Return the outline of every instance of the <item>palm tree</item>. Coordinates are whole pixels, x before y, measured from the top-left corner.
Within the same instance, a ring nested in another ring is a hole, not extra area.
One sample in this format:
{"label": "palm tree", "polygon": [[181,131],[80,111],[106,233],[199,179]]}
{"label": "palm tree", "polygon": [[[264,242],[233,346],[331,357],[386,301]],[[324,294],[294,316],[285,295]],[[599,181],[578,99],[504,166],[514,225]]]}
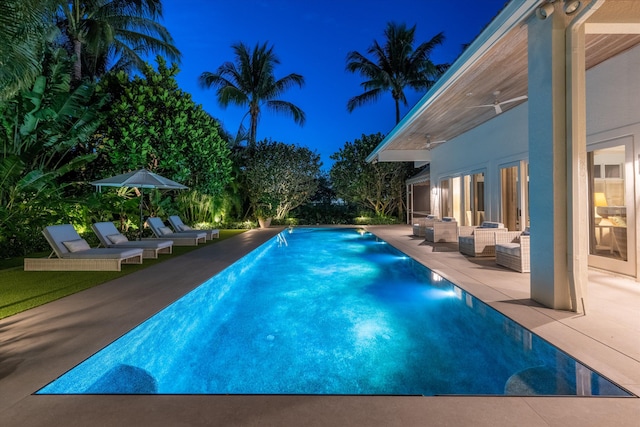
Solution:
{"label": "palm tree", "polygon": [[173,40],[166,28],[156,21],[162,17],[161,0],[58,0],[57,22],[66,38],[66,46],[69,52],[75,56],[73,79],[78,82],[86,73],[92,77],[99,76],[105,72],[110,61],[116,60],[119,65],[141,70],[144,62],[140,55],[151,53],[165,55],[171,60],[179,60],[180,52],[173,44]]}
{"label": "palm tree", "polygon": [[348,54],[346,69],[351,72],[360,74],[367,80],[360,84],[365,92],[350,99],[347,104],[348,111],[352,112],[355,108],[376,100],[385,92],[390,91],[395,102],[396,124],[400,122],[400,102],[407,106],[407,101],[404,91],[407,86],[417,90],[428,90],[446,69],[448,64],[434,64],[429,58],[433,49],[444,42],[444,34],[440,32],[427,42],[422,43],[414,50],[413,46],[416,26],[408,29],[405,24],[398,24],[389,22],[384,32],[386,39],[385,43],[382,47],[376,40],[366,52],[375,58],[369,59],[357,51],[353,51]]}
{"label": "palm tree", "polygon": [[200,75],[199,80],[201,86],[207,88],[216,87],[218,100],[221,106],[226,108],[230,104],[249,107],[248,113],[250,117],[249,144],[254,144],[256,140],[257,127],[262,105],[277,113],[282,113],[291,116],[297,124],[303,125],[306,120],[305,114],[300,108],[289,102],[275,99],[295,84],[302,88],[304,84],[304,77],[298,74],[292,73],[280,79],[276,79],[274,72],[274,66],[281,63],[273,51],[273,46],[268,48],[267,43],[261,45],[257,44],[252,52],[243,42],[232,45],[235,55],[235,63],[227,62],[220,66],[215,73],[205,71]]}
{"label": "palm tree", "polygon": [[49,2],[38,0],[2,0],[0,4],[0,101],[10,98],[20,90],[29,87],[40,73],[45,41],[53,39],[52,27],[50,18],[53,8]]}

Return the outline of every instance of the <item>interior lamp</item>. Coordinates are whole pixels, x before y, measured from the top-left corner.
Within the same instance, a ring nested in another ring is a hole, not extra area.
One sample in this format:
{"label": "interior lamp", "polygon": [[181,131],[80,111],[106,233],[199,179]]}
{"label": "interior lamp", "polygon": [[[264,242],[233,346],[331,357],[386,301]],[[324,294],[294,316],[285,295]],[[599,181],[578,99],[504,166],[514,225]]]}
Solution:
{"label": "interior lamp", "polygon": [[601,222],[602,218],[598,213],[598,207],[603,207],[607,206],[607,203],[605,194],[601,192],[596,192],[598,193],[594,193],[594,198],[595,214],[594,219],[597,226],[600,222]]}
{"label": "interior lamp", "polygon": [[597,208],[598,207],[608,206],[606,199],[605,194],[601,192],[596,192],[598,193],[594,193],[594,204]]}

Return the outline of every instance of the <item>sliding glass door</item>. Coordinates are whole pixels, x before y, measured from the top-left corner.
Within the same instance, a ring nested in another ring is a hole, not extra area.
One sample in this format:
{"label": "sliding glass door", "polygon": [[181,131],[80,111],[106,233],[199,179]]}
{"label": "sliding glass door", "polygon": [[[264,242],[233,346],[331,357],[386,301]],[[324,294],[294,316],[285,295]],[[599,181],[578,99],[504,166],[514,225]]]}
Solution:
{"label": "sliding glass door", "polygon": [[635,276],[635,213],[633,187],[633,169],[632,140],[629,136],[607,143],[600,144],[591,147],[587,157],[589,165],[589,226],[590,230],[589,265],[595,267],[630,275]]}
{"label": "sliding glass door", "polygon": [[440,217],[447,217],[453,215],[452,206],[451,194],[450,190],[451,184],[451,179],[447,178],[440,181]]}
{"label": "sliding glass door", "polygon": [[463,183],[464,205],[465,212],[463,217],[464,221],[463,225],[480,225],[484,220],[484,206],[485,202],[484,197],[484,171],[463,176]]}
{"label": "sliding glass door", "polygon": [[507,165],[500,168],[501,188],[501,221],[508,229],[513,231],[522,230],[529,225],[528,204],[528,164],[523,161],[515,164]]}

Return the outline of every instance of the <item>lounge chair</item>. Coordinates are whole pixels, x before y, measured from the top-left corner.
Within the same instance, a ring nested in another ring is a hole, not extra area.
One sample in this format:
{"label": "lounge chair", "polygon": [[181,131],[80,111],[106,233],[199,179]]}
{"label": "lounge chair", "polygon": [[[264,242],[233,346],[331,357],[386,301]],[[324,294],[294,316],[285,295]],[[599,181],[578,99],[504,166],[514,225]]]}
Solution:
{"label": "lounge chair", "polygon": [[528,229],[522,232],[518,231],[512,231],[495,234],[495,244],[496,264],[524,273],[530,272],[530,235]]}
{"label": "lounge chair", "polygon": [[[53,250],[52,254],[47,258],[24,258],[24,271],[121,271],[121,264],[141,264],[143,257],[143,249],[137,248],[128,248],[124,249],[114,248],[91,248],[85,240],[81,238],[71,224],[47,226],[42,232]],[[53,258],[54,254],[58,258]]]}
{"label": "lounge chair", "polygon": [[173,228],[175,232],[182,232],[193,231],[206,232],[206,240],[211,240],[214,238],[219,238],[219,229],[199,229],[195,230],[188,226],[184,224],[180,217],[176,215],[173,216],[169,216],[168,220],[170,224]]}
{"label": "lounge chair", "polygon": [[436,243],[441,242],[457,242],[458,236],[458,227],[457,222],[451,217],[445,217],[440,220],[434,221],[432,225],[425,228],[425,241]]}
{"label": "lounge chair", "polygon": [[459,230],[459,235],[458,239],[459,247],[459,251],[463,254],[474,257],[487,256],[495,256],[495,234],[501,232],[508,232],[502,223],[497,222],[485,221],[479,226],[461,226]]}
{"label": "lounge chair", "polygon": [[159,254],[172,254],[173,240],[147,240],[129,241],[126,236],[120,233],[112,222],[100,222],[92,224],[92,228],[99,240],[101,245],[107,248],[143,248],[143,258],[149,258],[153,259],[158,258]]}
{"label": "lounge chair", "polygon": [[181,232],[174,232],[171,228],[167,227],[161,219],[157,217],[149,217],[146,222],[146,223],[150,228],[155,236],[155,238],[147,239],[142,240],[156,240],[154,239],[172,240],[175,246],[196,246],[200,243],[204,243],[206,240],[206,232],[197,230]]}

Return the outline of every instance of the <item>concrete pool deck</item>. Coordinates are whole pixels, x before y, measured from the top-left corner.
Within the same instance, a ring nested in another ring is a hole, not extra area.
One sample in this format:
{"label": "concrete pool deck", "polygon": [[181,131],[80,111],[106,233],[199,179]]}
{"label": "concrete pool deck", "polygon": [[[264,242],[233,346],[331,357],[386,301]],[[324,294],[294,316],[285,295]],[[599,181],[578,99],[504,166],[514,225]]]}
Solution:
{"label": "concrete pool deck", "polygon": [[[518,397],[451,396],[447,397],[361,396],[185,396],[92,395],[42,396],[33,393],[86,358],[273,236],[281,229],[274,228],[266,230],[253,230],[43,306],[0,320],[0,426],[81,426],[94,425],[117,426],[181,426],[204,425],[235,426],[412,426],[416,425],[531,426],[638,426],[640,415],[640,398]],[[493,258],[477,259],[463,257],[452,244],[429,245],[411,235],[410,226],[374,226],[368,228],[380,237],[567,352],[588,366],[635,394],[640,394],[640,283],[593,270],[589,272],[589,304],[586,315],[543,308],[529,300],[528,276],[496,266]]]}

